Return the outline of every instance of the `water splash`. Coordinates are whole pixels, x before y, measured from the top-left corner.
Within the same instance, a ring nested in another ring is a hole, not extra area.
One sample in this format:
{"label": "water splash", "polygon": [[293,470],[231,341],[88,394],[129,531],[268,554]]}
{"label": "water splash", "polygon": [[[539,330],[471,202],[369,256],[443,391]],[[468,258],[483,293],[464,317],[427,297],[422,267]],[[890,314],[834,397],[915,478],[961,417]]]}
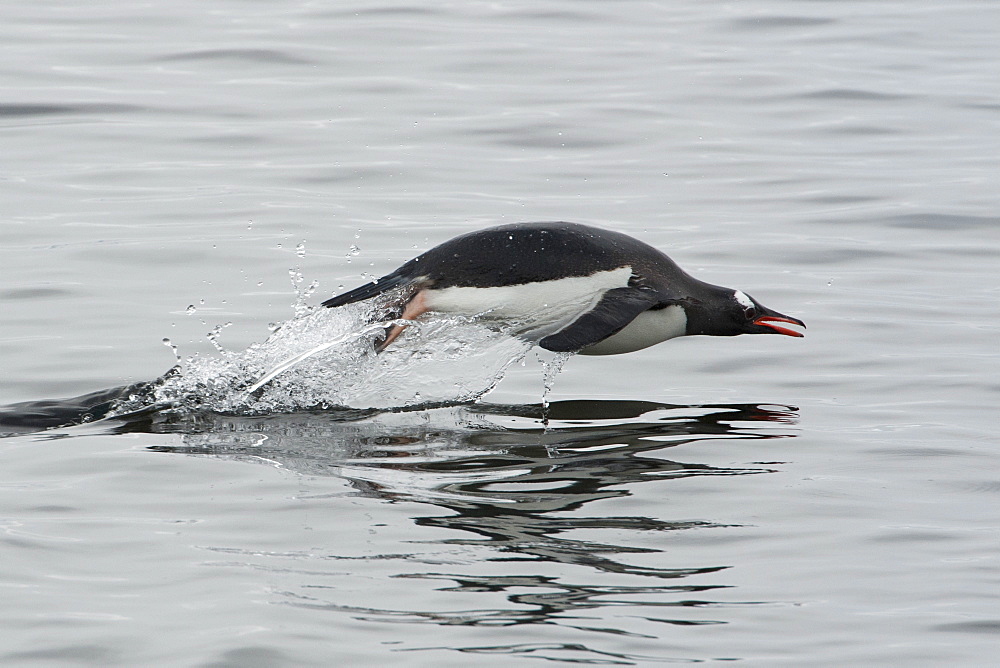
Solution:
{"label": "water splash", "polygon": [[306,360],[335,346],[339,346],[359,338],[382,331],[388,326],[394,325],[418,327],[415,322],[404,320],[394,320],[386,322],[373,323],[353,332],[326,342],[290,357],[268,371],[245,391],[249,393],[254,393],[275,378]]}
{"label": "water splash", "polygon": [[[216,325],[211,331],[207,333],[206,337],[212,345],[218,352],[223,353],[226,351],[225,350],[218,341],[221,335],[223,329],[232,326],[233,323],[230,321],[223,324]],[[174,347],[175,356],[177,354],[176,347]],[[180,360],[179,355],[177,360]]]}
{"label": "water splash", "polygon": [[556,378],[561,371],[566,362],[572,357],[574,353],[568,352],[562,352],[558,353],[554,353],[550,360],[545,359],[539,353],[539,361],[543,368],[544,373],[543,378],[543,387],[542,404],[543,410],[547,410],[549,404],[548,397],[554,386]]}
{"label": "water splash", "polygon": [[362,408],[390,408],[466,402],[477,399],[493,389],[511,364],[523,358],[533,344],[512,334],[516,325],[466,316],[428,314],[412,325],[383,353],[375,354],[374,345],[392,319],[389,305],[400,296],[389,294],[384,298],[330,309],[299,311],[265,340],[242,351],[229,351],[217,345],[215,354],[190,356],[161,378],[122,400],[112,413],[119,415],[154,406],[181,410],[203,410],[244,415],[339,407]]}
{"label": "water splash", "polygon": [[182,358],[181,357],[178,350],[178,346],[172,342],[170,338],[166,337],[162,338],[162,343],[169,348],[170,348],[177,362],[180,362]]}
{"label": "water splash", "polygon": [[[311,281],[307,287],[303,288],[301,287],[305,280],[304,275],[298,267],[288,269],[289,277],[296,296],[295,300],[292,305],[294,313],[296,318],[303,317],[312,311],[314,308],[307,303],[309,299],[319,286],[319,282],[315,280]],[[304,253],[304,245],[302,247]]]}

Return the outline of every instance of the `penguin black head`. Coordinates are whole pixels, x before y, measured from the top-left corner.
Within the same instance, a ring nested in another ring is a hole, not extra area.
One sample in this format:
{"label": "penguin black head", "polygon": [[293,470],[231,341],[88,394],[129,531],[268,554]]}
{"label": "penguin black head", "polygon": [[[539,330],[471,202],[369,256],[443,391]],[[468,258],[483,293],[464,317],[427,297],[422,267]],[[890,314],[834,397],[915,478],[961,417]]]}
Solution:
{"label": "penguin black head", "polygon": [[687,317],[687,335],[699,334],[715,336],[734,336],[742,334],[779,334],[796,337],[802,337],[803,333],[775,324],[787,323],[806,328],[805,324],[801,320],[787,316],[764,306],[742,291],[708,285],[711,289],[707,295],[686,299],[685,310]]}

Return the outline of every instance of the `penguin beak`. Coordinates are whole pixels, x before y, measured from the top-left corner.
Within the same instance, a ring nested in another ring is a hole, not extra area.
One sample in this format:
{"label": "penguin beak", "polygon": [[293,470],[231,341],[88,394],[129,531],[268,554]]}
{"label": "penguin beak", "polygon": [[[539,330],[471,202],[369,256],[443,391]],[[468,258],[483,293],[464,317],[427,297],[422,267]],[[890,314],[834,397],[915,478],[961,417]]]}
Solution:
{"label": "penguin beak", "polygon": [[803,333],[774,324],[775,323],[787,323],[806,328],[805,323],[798,319],[789,317],[773,311],[769,313],[761,316],[753,321],[753,324],[769,328],[775,333],[795,337],[804,337]]}

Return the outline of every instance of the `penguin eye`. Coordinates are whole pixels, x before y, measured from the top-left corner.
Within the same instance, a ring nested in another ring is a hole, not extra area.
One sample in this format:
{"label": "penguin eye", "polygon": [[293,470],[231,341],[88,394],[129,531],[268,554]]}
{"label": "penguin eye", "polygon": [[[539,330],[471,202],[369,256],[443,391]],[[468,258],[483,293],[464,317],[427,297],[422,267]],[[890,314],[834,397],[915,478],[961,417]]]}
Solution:
{"label": "penguin eye", "polygon": [[756,307],[752,306],[744,307],[744,312],[748,320],[755,320],[758,314]]}

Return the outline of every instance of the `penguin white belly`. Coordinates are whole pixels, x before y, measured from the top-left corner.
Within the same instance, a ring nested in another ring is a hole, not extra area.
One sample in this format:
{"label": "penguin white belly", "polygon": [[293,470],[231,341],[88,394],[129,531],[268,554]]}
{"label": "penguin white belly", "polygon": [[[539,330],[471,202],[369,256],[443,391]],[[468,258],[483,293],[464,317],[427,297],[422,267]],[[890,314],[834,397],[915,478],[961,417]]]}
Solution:
{"label": "penguin white belly", "polygon": [[529,320],[538,324],[565,324],[593,307],[606,290],[627,286],[632,274],[630,265],[616,269],[598,272],[587,276],[578,276],[516,285],[488,287],[449,287],[441,289],[429,289],[425,291],[425,304],[429,310],[468,314],[486,313],[491,317]]}
{"label": "penguin white belly", "polygon": [[645,311],[641,313],[624,328],[615,334],[581,350],[581,355],[607,355],[627,353],[646,348],[669,339],[686,335],[687,318],[684,309],[679,305],[672,305],[665,308]]}

